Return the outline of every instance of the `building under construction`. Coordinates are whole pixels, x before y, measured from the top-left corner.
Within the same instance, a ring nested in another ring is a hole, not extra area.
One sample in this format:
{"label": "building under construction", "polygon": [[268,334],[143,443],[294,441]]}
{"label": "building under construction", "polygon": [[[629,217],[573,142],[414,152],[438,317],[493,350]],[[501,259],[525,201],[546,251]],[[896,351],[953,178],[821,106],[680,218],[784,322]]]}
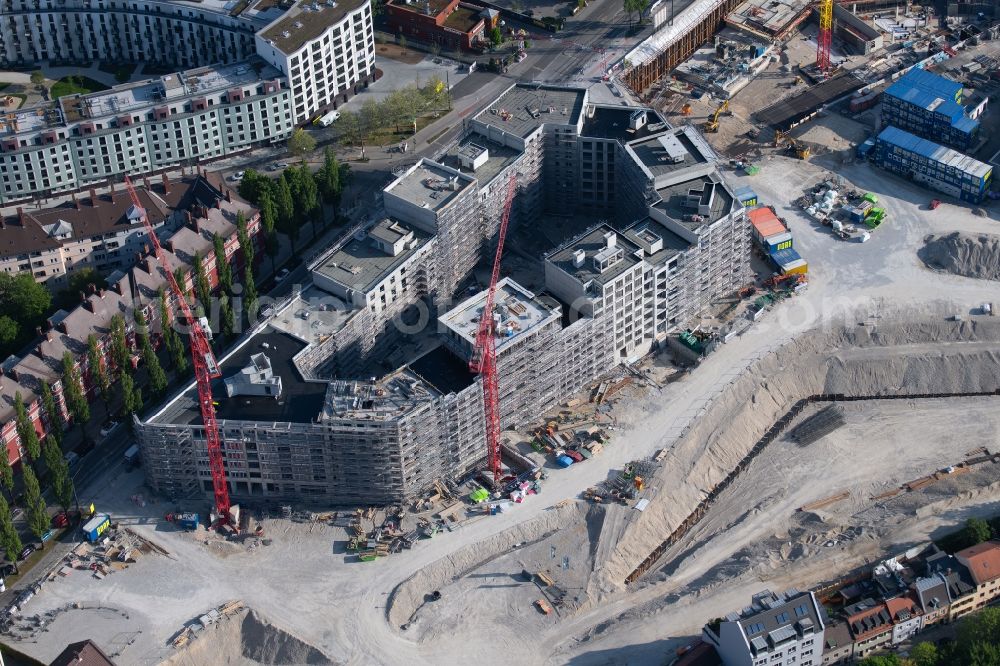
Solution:
{"label": "building under construction", "polygon": [[[501,425],[520,428],[623,362],[639,357],[702,310],[712,297],[734,292],[749,276],[749,228],[743,209],[717,170],[717,157],[693,128],[669,128],[653,110],[594,106],[583,89],[515,85],[467,124],[467,135],[435,160],[421,160],[383,189],[381,211],[366,227],[341,240],[312,265],[312,284],[284,305],[223,360],[216,395],[230,494],[239,502],[309,501],[322,504],[395,503],[413,498],[438,480],[454,480],[484,465],[486,446],[482,381],[468,370],[476,332],[483,315],[495,318]],[[493,313],[483,313],[485,293],[476,287],[472,270],[494,248],[510,174],[518,174],[511,225],[537,224],[552,214],[569,215],[579,205],[617,211],[608,224],[581,231],[539,260],[546,288],[535,294],[508,277],[499,283]],[[170,497],[209,496],[212,486],[194,387],[137,427],[148,483]]]}

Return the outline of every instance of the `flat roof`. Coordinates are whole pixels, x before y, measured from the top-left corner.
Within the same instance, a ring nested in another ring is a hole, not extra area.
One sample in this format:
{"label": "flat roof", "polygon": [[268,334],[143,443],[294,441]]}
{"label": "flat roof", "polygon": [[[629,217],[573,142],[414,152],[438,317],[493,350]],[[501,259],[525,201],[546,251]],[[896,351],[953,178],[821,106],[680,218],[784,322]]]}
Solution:
{"label": "flat roof", "polygon": [[[670,127],[657,111],[647,108],[595,105],[588,105],[585,115],[581,136],[616,140],[623,143],[642,138]],[[645,113],[647,122],[641,127],[634,130],[630,128],[630,122],[634,114]]]}
{"label": "flat roof", "polygon": [[[334,253],[326,258],[314,271],[348,288],[366,293],[386,276],[411,257],[432,237],[427,233],[394,219],[382,219],[366,231],[361,232]],[[380,249],[374,241],[378,239],[391,243],[412,234],[413,237],[407,247],[394,256]]]}
{"label": "flat roof", "polygon": [[787,130],[816,113],[821,106],[847,95],[863,86],[864,82],[851,72],[842,71],[829,79],[806,89],[799,93],[784,99],[754,114],[757,120],[762,123],[783,131]]}
{"label": "flat roof", "polygon": [[[311,423],[320,416],[327,388],[326,382],[305,382],[293,363],[293,357],[305,348],[305,343],[285,333],[277,332],[269,327],[248,341],[221,364],[221,376],[212,382],[213,396],[218,403],[216,419],[267,422]],[[261,352],[268,357],[275,375],[282,378],[282,393],[279,398],[260,396],[238,396],[227,398],[224,379],[237,374],[250,363],[250,357]],[[201,418],[196,389],[192,388],[161,412],[154,420],[159,423],[200,424]]]}
{"label": "flat roof", "polygon": [[[714,167],[706,172],[689,179],[656,189],[661,200],[653,206],[692,232],[714,223],[732,211],[734,200],[733,195]],[[697,194],[708,198],[707,210],[688,204]],[[701,219],[695,218],[697,214]]]}
{"label": "flat roof", "polygon": [[88,119],[98,119],[130,112],[152,106],[169,105],[174,98],[183,95],[210,94],[246,84],[282,77],[278,70],[261,59],[255,57],[248,61],[230,65],[200,67],[114,87],[108,90],[82,95],[67,96],[59,99],[68,123]]}
{"label": "flat roof", "polygon": [[287,54],[295,53],[308,41],[315,39],[332,25],[339,22],[349,13],[367,4],[367,0],[301,0],[276,22],[267,27],[260,35],[271,44]]}
{"label": "flat roof", "polygon": [[464,33],[468,33],[484,20],[481,15],[481,11],[476,11],[460,5],[450,14],[446,18],[443,25],[448,28],[458,30]]}
{"label": "flat roof", "polygon": [[587,95],[586,89],[562,87],[534,84],[515,84],[476,116],[476,120],[520,137],[524,139],[544,123],[576,125],[580,118]]}
{"label": "flat roof", "polygon": [[373,381],[349,380],[334,380],[325,385],[326,391],[320,419],[324,421],[343,418],[352,419],[391,420],[405,414],[415,407],[439,396],[439,392],[430,385],[404,367],[379,380]]}
{"label": "flat roof", "polygon": [[991,166],[964,154],[936,143],[923,139],[901,129],[889,125],[878,135],[877,140],[921,156],[945,166],[950,167],[976,178],[985,178],[992,170]]}
{"label": "flat roof", "polygon": [[[479,182],[481,187],[488,184],[501,172],[520,158],[523,152],[519,150],[491,141],[481,134],[473,133],[466,136],[456,144],[452,145],[439,161],[446,166],[474,175]],[[473,171],[461,166],[460,155],[470,159],[480,154],[484,150],[488,152],[487,162]]]}
{"label": "flat roof", "polygon": [[691,247],[691,243],[651,218],[647,217],[626,228],[622,233],[635,244],[643,249],[646,261],[658,267]]}
{"label": "flat roof", "polygon": [[436,211],[448,204],[461,192],[474,184],[474,179],[466,174],[457,174],[430,160],[422,159],[383,190],[415,205]]}
{"label": "flat roof", "polygon": [[641,164],[655,177],[677,172],[714,161],[714,153],[693,128],[683,126],[627,143],[627,147]]}
{"label": "flat roof", "polygon": [[[497,285],[494,303],[494,312],[501,318],[496,331],[498,339],[496,345],[498,352],[507,344],[516,341],[527,333],[551,320],[560,318],[560,312],[552,310],[538,301],[533,293],[524,288],[508,277],[500,281]],[[474,343],[480,320],[483,315],[487,293],[485,289],[460,304],[440,317],[439,322],[470,345]]]}
{"label": "flat roof", "polygon": [[[612,281],[624,272],[637,264],[640,260],[635,253],[641,249],[625,234],[619,234],[610,225],[602,224],[594,227],[561,246],[547,256],[546,260],[584,284],[594,281],[600,284],[605,284]],[[595,265],[594,260],[599,254],[608,250],[606,237],[613,234],[615,247],[621,250],[620,258],[602,271]],[[578,251],[582,251],[584,255],[582,263],[575,261]]]}

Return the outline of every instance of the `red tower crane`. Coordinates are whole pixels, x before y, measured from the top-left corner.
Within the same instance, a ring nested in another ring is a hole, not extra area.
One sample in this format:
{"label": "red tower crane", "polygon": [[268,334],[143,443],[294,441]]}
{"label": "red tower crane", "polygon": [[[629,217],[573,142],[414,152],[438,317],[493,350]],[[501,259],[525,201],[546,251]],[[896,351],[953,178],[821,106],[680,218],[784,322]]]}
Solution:
{"label": "red tower crane", "polygon": [[830,55],[832,36],[834,0],[820,0],[819,5],[819,23],[820,27],[817,36],[817,51],[816,64],[818,69],[825,74],[831,69]]}
{"label": "red tower crane", "polygon": [[500,481],[501,475],[500,424],[498,380],[496,361],[496,331],[493,312],[501,259],[514,195],[516,188],[516,171],[512,171],[507,186],[491,279],[476,335],[472,359],[469,364],[470,370],[482,375],[488,461],[494,485]]}
{"label": "red tower crane", "polygon": [[[199,404],[204,426],[216,508],[222,522],[229,522],[231,505],[225,475],[220,434],[216,418],[211,386],[211,380],[221,375],[207,335],[189,305],[185,294],[178,284],[152,225],[137,195],[131,180],[126,175],[125,183],[133,204],[140,216],[161,267],[181,312],[183,322],[188,326],[194,372],[196,379]],[[168,322],[161,322],[165,327]]]}

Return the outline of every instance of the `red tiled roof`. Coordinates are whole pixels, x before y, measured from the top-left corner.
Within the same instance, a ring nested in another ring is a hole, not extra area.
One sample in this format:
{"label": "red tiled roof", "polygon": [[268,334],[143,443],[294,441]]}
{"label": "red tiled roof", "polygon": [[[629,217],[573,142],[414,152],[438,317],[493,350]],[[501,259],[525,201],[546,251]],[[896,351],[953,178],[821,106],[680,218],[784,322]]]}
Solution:
{"label": "red tiled roof", "polygon": [[1000,578],[1000,541],[987,541],[955,553],[956,558],[966,564],[974,581],[978,585]]}

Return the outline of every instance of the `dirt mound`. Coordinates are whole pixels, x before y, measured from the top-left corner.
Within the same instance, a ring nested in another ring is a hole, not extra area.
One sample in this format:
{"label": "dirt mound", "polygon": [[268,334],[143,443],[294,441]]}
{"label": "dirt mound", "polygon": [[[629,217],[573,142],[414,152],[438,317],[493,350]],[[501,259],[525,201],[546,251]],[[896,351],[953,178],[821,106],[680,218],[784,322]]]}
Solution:
{"label": "dirt mound", "polygon": [[185,648],[163,662],[170,666],[182,666],[208,664],[222,664],[236,666],[281,665],[296,666],[306,664],[336,664],[329,657],[313,646],[270,623],[255,611],[250,610],[223,620],[203,631]]}
{"label": "dirt mound", "polygon": [[963,276],[981,279],[1000,280],[1000,236],[982,234],[976,236],[955,232],[945,236],[929,236],[925,241],[925,246],[917,253],[927,266],[933,269],[942,270]]}

